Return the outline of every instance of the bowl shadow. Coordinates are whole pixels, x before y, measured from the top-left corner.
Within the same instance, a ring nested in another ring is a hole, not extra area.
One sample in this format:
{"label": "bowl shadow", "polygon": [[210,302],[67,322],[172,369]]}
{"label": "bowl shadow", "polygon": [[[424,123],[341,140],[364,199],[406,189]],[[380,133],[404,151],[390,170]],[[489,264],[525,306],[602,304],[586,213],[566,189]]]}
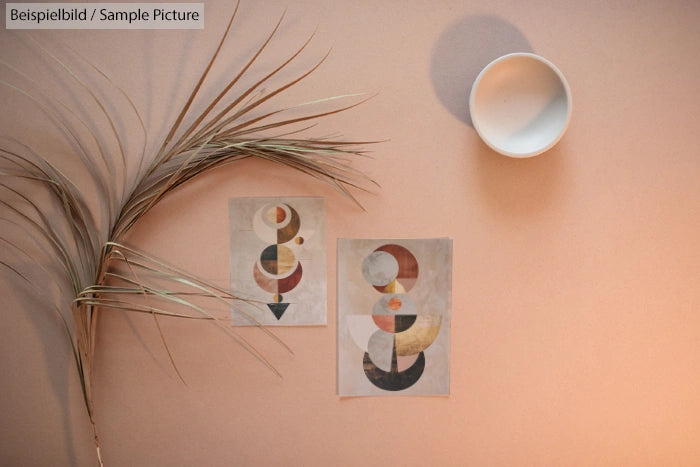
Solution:
{"label": "bowl shadow", "polygon": [[437,97],[450,113],[473,128],[473,124],[468,105],[471,88],[481,70],[493,60],[505,54],[516,52],[534,52],[526,37],[512,24],[494,15],[473,15],[465,18],[451,25],[439,38],[433,50],[430,72],[432,84]]}

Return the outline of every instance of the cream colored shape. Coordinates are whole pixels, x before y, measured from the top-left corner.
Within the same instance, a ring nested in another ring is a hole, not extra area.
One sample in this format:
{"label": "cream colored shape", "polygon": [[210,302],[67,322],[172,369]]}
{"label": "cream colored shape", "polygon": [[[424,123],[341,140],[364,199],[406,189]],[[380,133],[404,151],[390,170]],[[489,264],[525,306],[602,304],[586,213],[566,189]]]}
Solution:
{"label": "cream colored shape", "polygon": [[290,274],[295,268],[297,261],[294,252],[289,248],[283,245],[277,245],[277,274],[285,276]]}
{"label": "cream colored shape", "polygon": [[257,210],[252,219],[254,232],[260,239],[267,243],[273,244],[277,243],[277,230],[264,221],[267,219],[267,214],[271,208],[271,205],[267,204]]}
{"label": "cream colored shape", "polygon": [[365,351],[368,351],[368,343],[371,336],[377,331],[377,327],[371,315],[350,315],[346,317],[347,327],[353,339],[359,348]]}

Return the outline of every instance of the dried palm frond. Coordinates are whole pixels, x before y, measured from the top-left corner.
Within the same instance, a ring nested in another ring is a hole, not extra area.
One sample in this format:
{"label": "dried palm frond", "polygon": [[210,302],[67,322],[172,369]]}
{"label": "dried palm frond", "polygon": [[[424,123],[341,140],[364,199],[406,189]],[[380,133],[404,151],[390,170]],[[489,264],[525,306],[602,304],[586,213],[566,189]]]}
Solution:
{"label": "dried palm frond", "polygon": [[[15,141],[0,145],[0,185],[2,213],[0,221],[22,231],[45,251],[70,285],[70,293],[72,326],[65,318],[59,306],[55,309],[70,340],[82,387],[85,404],[94,432],[98,461],[102,462],[95,423],[92,381],[93,358],[97,341],[96,324],[99,311],[111,309],[151,314],[160,333],[159,316],[212,320],[275,372],[274,367],[251,345],[199,303],[203,298],[233,306],[243,298],[125,244],[125,236],[149,211],[178,187],[209,170],[247,158],[255,157],[285,165],[331,185],[354,200],[349,189],[360,188],[367,178],[347,164],[352,156],[364,154],[358,147],[364,143],[297,137],[298,125],[358,106],[358,96],[339,96],[294,107],[266,110],[264,104],[314,72],[326,57],[296,78],[266,92],[261,90],[304,50],[309,41],[296,50],[276,68],[232,96],[231,89],[238,85],[276,34],[282,19],[240,71],[196,117],[192,115],[193,105],[225,41],[238,9],[237,5],[221,40],[162,143],[153,154],[147,154],[145,142],[136,168],[129,171],[126,145],[107,106],[75,72],[39,43],[34,43],[62,69],[99,109],[97,117],[105,120],[118,149],[111,152],[80,115],[61,101],[38,90],[29,91],[2,80],[3,85],[33,101],[61,130],[89,175],[102,210],[98,213],[84,186],[80,187],[48,157],[36,152],[28,145]],[[356,99],[354,103],[323,111],[299,114],[308,105],[326,103],[348,97]],[[24,261],[32,261],[32,257],[20,243],[0,233],[0,242]],[[47,214],[38,187],[44,188],[63,216],[63,225]],[[33,280],[11,261],[0,260],[0,265],[36,289]],[[135,105],[122,90],[116,87],[137,120],[145,141],[146,127]],[[4,60],[0,64],[32,84],[31,78]],[[170,352],[161,332],[161,338],[171,360]],[[46,274],[51,274],[47,267],[40,265]],[[104,76],[95,66],[85,63]]]}

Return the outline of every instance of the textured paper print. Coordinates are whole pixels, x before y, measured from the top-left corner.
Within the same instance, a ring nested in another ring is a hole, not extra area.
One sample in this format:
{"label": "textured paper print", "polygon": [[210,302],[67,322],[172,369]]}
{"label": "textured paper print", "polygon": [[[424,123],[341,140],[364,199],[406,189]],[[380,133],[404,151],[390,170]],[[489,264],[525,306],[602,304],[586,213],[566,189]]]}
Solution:
{"label": "textured paper print", "polygon": [[338,239],[338,394],[344,396],[391,395],[449,395],[449,358],[452,264],[452,241],[446,238],[397,240]]}
{"label": "textured paper print", "polygon": [[[312,197],[257,197],[253,198],[234,198],[229,200],[231,289],[244,297],[261,301],[255,305],[243,304],[236,305],[260,323],[270,325],[326,325],[326,262],[325,199]],[[253,325],[253,321],[238,310],[233,310],[232,325]]]}

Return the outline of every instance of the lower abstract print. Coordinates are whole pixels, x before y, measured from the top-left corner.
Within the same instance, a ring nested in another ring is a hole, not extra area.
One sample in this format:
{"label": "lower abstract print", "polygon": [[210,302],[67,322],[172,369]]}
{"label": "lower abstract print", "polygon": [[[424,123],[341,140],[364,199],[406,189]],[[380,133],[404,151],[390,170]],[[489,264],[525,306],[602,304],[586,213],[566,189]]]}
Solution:
{"label": "lower abstract print", "polygon": [[355,239],[339,239],[338,244],[338,392],[341,396],[384,395],[449,395],[449,350],[452,264],[452,243],[450,239],[435,239],[381,240]]}

